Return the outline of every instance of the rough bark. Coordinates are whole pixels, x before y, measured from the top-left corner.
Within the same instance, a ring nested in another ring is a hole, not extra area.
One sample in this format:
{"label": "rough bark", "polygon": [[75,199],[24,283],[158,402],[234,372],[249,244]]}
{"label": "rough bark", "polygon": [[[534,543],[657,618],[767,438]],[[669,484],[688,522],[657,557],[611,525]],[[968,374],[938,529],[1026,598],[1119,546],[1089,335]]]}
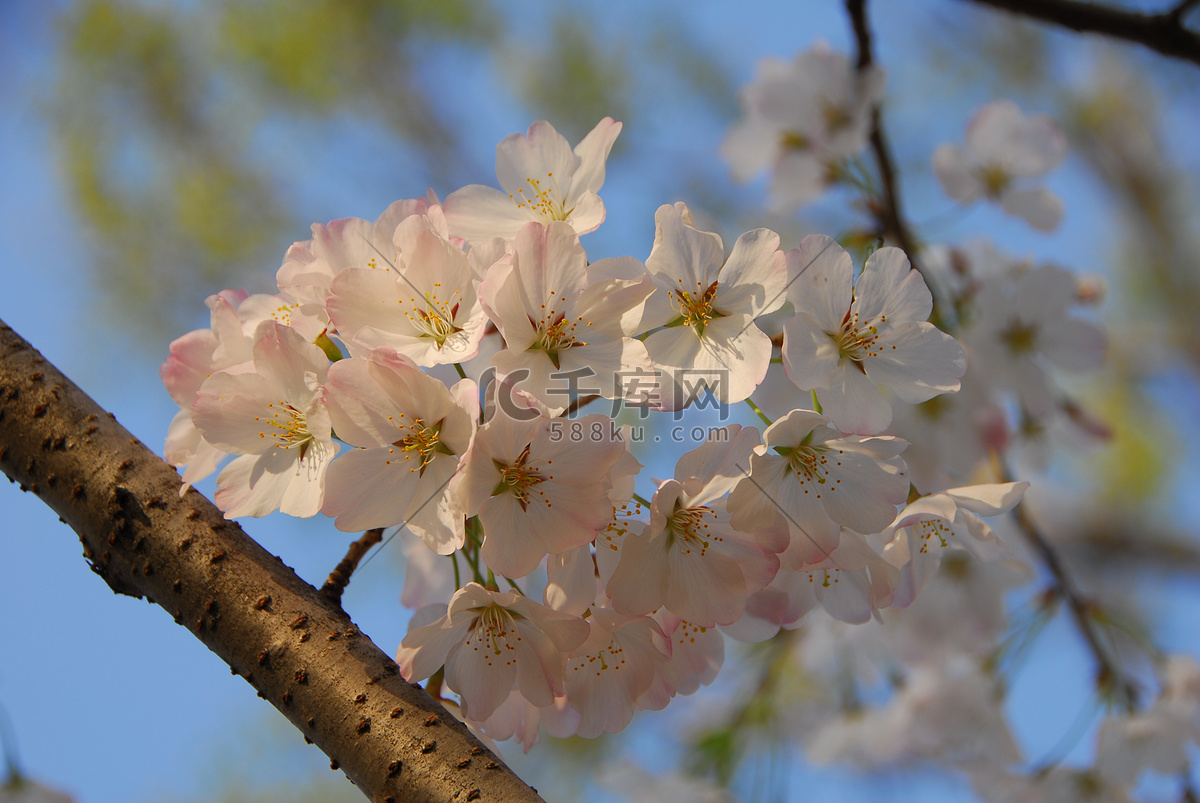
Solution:
{"label": "rough bark", "polygon": [[403,680],[394,661],[361,633],[341,608],[249,537],[193,488],[181,497],[178,475],[0,320],[0,470],[47,503],[78,534],[91,567],[116,592],[154,601],[257,689],[373,801],[537,801],[542,799],[427,693]]}
{"label": "rough bark", "polygon": [[1094,33],[1139,44],[1166,56],[1200,65],[1200,35],[1184,26],[1183,18],[1195,6],[1195,2],[1180,2],[1171,10],[1156,14],[1149,14],[1077,0],[970,0],[976,4],[989,6],[1067,28],[1078,33]]}

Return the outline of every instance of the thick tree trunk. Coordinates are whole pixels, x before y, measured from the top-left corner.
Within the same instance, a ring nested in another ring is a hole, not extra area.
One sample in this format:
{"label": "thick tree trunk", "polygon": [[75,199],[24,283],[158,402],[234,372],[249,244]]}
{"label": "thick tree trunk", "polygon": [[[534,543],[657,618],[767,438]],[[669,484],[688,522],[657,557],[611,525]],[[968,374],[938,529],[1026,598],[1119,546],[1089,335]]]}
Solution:
{"label": "thick tree trunk", "polygon": [[403,680],[395,663],[359,631],[342,609],[256,543],[193,488],[181,498],[179,475],[135,438],[5,324],[0,321],[0,470],[42,499],[79,534],[85,559],[114,591],[155,601],[253,686],[328,756],[373,801],[536,801],[541,799],[428,694]]}

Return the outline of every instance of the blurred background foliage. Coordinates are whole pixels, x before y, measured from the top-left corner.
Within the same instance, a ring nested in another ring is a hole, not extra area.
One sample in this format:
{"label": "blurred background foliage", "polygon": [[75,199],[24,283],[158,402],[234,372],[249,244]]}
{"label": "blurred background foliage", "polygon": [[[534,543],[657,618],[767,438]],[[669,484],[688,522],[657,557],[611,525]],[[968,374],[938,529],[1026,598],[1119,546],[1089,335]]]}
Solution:
{"label": "blurred background foliage", "polygon": [[[866,219],[837,193],[791,217],[765,210],[761,184],[735,188],[711,147],[738,115],[736,91],[752,69],[715,52],[674,5],[539,3],[521,11],[495,0],[226,0],[218,1],[78,0],[61,5],[54,84],[43,106],[52,122],[62,181],[92,253],[92,288],[106,302],[96,317],[120,321],[151,362],[161,358],[169,339],[205,322],[202,298],[227,286],[267,291],[288,243],[307,238],[309,223],[352,214],[373,219],[390,201],[435,189],[441,196],[466,183],[495,183],[489,155],[496,123],[547,118],[575,142],[606,114],[626,122],[608,176],[641,194],[639,213],[682,198],[729,242],[746,227],[771,225],[790,248],[806,230],[851,235]],[[952,0],[925,3],[912,11],[878,0],[879,14],[913,15],[920,40],[895,41],[885,23],[875,23],[880,59],[890,75],[885,108],[909,209],[935,212],[946,207],[928,173],[928,158],[937,141],[959,138],[967,114],[944,115],[1003,96],[1052,113],[1068,131],[1075,155],[1070,179],[1107,199],[1101,216],[1069,231],[1090,240],[1085,248],[1061,241],[1052,258],[1108,282],[1102,315],[1111,333],[1111,361],[1103,376],[1073,390],[1114,433],[1111,443],[1076,460],[1066,478],[1076,504],[1050,516],[1053,533],[1090,592],[1103,597],[1120,575],[1112,605],[1143,622],[1127,579],[1132,568],[1145,578],[1200,572],[1196,522],[1180,518],[1181,481],[1194,483],[1200,471],[1195,396],[1200,375],[1200,240],[1196,202],[1200,157],[1194,147],[1200,72],[1136,49],[1066,34]],[[332,800],[320,786],[253,793],[254,784],[236,773],[222,800]],[[736,740],[717,727],[705,743],[707,764],[734,778]],[[561,767],[578,768],[605,745],[572,741],[553,754]],[[793,51],[757,54],[789,57],[814,39],[793,16]],[[653,224],[642,221],[629,252],[645,258]],[[933,225],[920,230],[928,242],[962,231]],[[1074,262],[1073,250],[1103,258]],[[741,657],[753,669],[762,650]],[[681,140],[693,131],[701,146]]]}

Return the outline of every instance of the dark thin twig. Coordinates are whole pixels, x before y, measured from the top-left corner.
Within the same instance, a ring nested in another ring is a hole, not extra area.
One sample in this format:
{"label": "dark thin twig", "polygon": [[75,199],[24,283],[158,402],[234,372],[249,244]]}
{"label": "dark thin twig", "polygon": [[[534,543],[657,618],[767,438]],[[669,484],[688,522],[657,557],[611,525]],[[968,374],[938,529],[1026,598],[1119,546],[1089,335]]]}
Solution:
{"label": "dark thin twig", "polygon": [[1200,35],[1182,25],[1182,17],[1196,4],[1197,0],[1183,0],[1173,10],[1156,14],[1145,14],[1077,0],[970,0],[976,3],[1008,11],[1015,14],[1058,25],[1080,33],[1096,33],[1142,45],[1163,55],[1200,65]]}
{"label": "dark thin twig", "polygon": [[[877,105],[872,111],[870,144],[878,169],[883,196],[874,211],[883,229],[883,235],[892,237],[915,265],[915,240],[904,221],[897,184],[896,172],[882,123],[879,109]],[[866,0],[846,0],[846,7],[853,26],[857,48],[857,69],[861,71],[873,65],[872,45],[866,10]]]}
{"label": "dark thin twig", "polygon": [[559,417],[568,418],[581,408],[601,398],[599,395],[593,394],[579,396],[568,405]]}
{"label": "dark thin twig", "polygon": [[[923,274],[917,252],[917,241],[906,223],[903,215],[896,171],[883,125],[879,105],[872,109],[869,143],[878,169],[882,195],[872,206],[872,211],[875,215],[885,237],[892,239],[904,251],[913,267]],[[867,17],[866,0],[846,0],[846,6],[854,31],[857,50],[856,67],[860,72],[874,64],[871,35]],[[934,323],[938,322],[935,298]]]}
{"label": "dark thin twig", "polygon": [[6,770],[6,778],[0,780],[8,781],[21,779],[19,768],[17,745],[15,729],[4,707],[0,704],[0,754],[4,759],[4,766]]}
{"label": "dark thin twig", "polygon": [[[1134,710],[1137,701],[1138,690],[1135,684],[1126,678],[1114,657],[1101,641],[1093,615],[1093,604],[1081,594],[1067,570],[1059,554],[1046,538],[1030,514],[1026,503],[1022,502],[1014,509],[1014,518],[1023,536],[1049,571],[1054,581],[1054,593],[1065,602],[1072,619],[1084,639],[1098,666],[1098,678],[1103,687],[1112,689],[1127,709]],[[1001,482],[1011,482],[1006,468],[1002,468]]]}
{"label": "dark thin twig", "polygon": [[1179,4],[1168,13],[1169,17],[1176,21],[1177,24],[1182,24],[1182,18],[1190,12],[1200,1],[1200,0],[1183,0]]}
{"label": "dark thin twig", "polygon": [[360,538],[351,544],[346,556],[331,573],[320,591],[322,595],[339,605],[344,591],[350,581],[351,576],[361,560],[371,547],[380,542],[382,538],[383,528],[375,528],[366,531]]}
{"label": "dark thin twig", "polygon": [[[1116,661],[1102,642],[1091,614],[1091,604],[1077,590],[1058,553],[1050,544],[1032,519],[1025,504],[1020,504],[1015,511],[1015,516],[1024,536],[1053,577],[1055,586],[1054,591],[1066,604],[1074,621],[1099,667],[1100,680],[1105,687],[1113,689],[1125,705],[1131,709],[1136,705],[1137,688],[1125,679]],[[879,169],[883,195],[876,213],[886,233],[894,238],[919,270],[913,246],[914,240],[902,215],[893,164],[881,123],[878,106],[873,112],[870,142]],[[846,0],[846,7],[852,23],[858,50],[857,67],[861,71],[873,63],[871,36],[867,19],[866,0]],[[996,4],[1026,5],[1015,0],[995,0]],[[1051,5],[1063,0],[1037,0]]]}
{"label": "dark thin twig", "polygon": [[1184,772],[1182,779],[1183,790],[1181,800],[1185,803],[1200,803],[1200,796],[1198,796],[1195,788],[1191,781],[1190,772]]}

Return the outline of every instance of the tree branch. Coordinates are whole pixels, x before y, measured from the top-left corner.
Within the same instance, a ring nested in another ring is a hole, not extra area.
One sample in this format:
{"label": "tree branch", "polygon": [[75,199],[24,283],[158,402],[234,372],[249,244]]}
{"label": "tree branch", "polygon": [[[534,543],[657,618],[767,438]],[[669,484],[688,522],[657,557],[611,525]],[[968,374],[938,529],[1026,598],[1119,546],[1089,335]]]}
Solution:
{"label": "tree branch", "polygon": [[321,594],[340,606],[343,593],[359,563],[373,545],[379,543],[382,539],[383,528],[374,528],[367,531],[350,546],[346,556],[329,575],[325,583],[320,590]]}
{"label": "tree branch", "polygon": [[[1101,682],[1116,693],[1131,710],[1137,700],[1137,689],[1123,674],[1120,667],[1101,641],[1092,615],[1092,606],[1077,590],[1058,553],[1044,536],[1031,517],[1025,504],[1021,503],[1013,513],[1024,536],[1053,577],[1055,593],[1065,602],[1076,625],[1098,665]],[[908,254],[913,266],[919,269],[913,248],[915,239],[910,233],[899,205],[900,200],[889,150],[882,128],[878,106],[873,111],[870,143],[878,165],[883,192],[881,207],[876,212],[887,234],[891,235]],[[871,37],[867,19],[866,0],[846,0],[846,6],[854,31],[858,53],[857,68],[861,70],[873,64]],[[997,5],[1025,6],[1018,0],[976,0]],[[1045,0],[1046,4],[1083,5],[1069,0]],[[1035,0],[1030,4],[1039,7],[1042,0]],[[1011,481],[1005,470],[1003,481]]]}
{"label": "tree branch", "polygon": [[[879,172],[882,196],[873,210],[883,231],[884,237],[890,237],[905,252],[914,268],[921,272],[916,239],[905,222],[894,164],[882,122],[879,106],[875,105],[872,111],[869,143]],[[846,0],[846,7],[854,31],[857,50],[856,68],[861,71],[874,63],[871,38],[866,9],[866,0]]]}
{"label": "tree branch", "polygon": [[116,592],[146,598],[160,605],[270,701],[375,803],[403,801],[538,801],[542,799],[423,690],[404,681],[395,662],[359,632],[347,614],[249,537],[193,488],[181,497],[179,475],[144,446],[0,320],[0,470],[38,496],[78,533],[91,568]]}
{"label": "tree branch", "polygon": [[[1022,500],[1013,511],[1015,521],[1024,538],[1051,574],[1054,584],[1053,591],[1066,605],[1070,615],[1098,666],[1098,680],[1102,688],[1111,689],[1122,704],[1131,711],[1137,706],[1138,688],[1125,674],[1115,658],[1101,641],[1094,615],[1094,605],[1079,592],[1058,553],[1030,515],[1027,503]],[[1011,482],[1012,478],[1006,467],[1000,466],[1001,482]]]}
{"label": "tree branch", "polygon": [[1084,33],[1096,33],[1142,45],[1163,55],[1200,65],[1200,35],[1184,27],[1181,20],[1194,4],[1196,0],[1185,0],[1171,10],[1156,14],[1144,14],[1076,0],[970,0],[976,4],[989,6]]}

